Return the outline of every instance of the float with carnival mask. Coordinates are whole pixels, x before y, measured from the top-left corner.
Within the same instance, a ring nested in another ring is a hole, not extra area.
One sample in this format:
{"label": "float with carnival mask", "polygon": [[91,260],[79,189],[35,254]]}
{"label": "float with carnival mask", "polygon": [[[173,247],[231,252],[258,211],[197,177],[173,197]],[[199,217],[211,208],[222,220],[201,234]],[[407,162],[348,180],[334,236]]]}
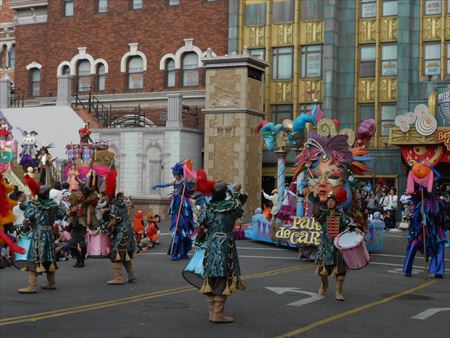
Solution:
{"label": "float with carnival mask", "polygon": [[[445,272],[444,259],[444,248],[448,239],[448,230],[446,226],[450,223],[445,211],[445,206],[440,198],[436,186],[445,179],[439,173],[450,173],[450,128],[446,125],[450,124],[450,86],[433,91],[429,96],[428,104],[420,104],[415,107],[414,111],[396,115],[395,121],[396,127],[390,129],[389,144],[400,146],[401,154],[408,171],[407,190],[412,196],[412,202],[410,206],[410,212],[412,216],[409,228],[409,234],[403,270],[407,277],[412,276],[412,268],[416,252],[421,252],[425,257],[425,279],[429,273],[438,278],[442,278]],[[439,111],[439,116],[435,115]]]}

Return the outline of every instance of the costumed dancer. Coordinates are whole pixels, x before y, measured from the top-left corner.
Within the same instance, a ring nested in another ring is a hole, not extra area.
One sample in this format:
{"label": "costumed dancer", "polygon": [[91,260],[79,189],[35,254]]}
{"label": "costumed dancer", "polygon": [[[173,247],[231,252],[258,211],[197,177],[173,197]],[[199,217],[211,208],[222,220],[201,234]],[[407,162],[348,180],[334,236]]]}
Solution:
{"label": "costumed dancer", "polygon": [[175,180],[172,184],[164,184],[153,186],[152,189],[168,187],[172,185],[174,189],[169,210],[169,214],[171,218],[171,227],[172,239],[168,248],[168,254],[172,256],[172,260],[174,261],[188,258],[188,253],[192,247],[192,239],[195,229],[193,219],[193,210],[190,202],[190,198],[194,191],[193,186],[193,182],[184,178],[183,163],[177,163],[172,168],[172,172],[174,176]]}
{"label": "costumed dancer", "polygon": [[214,323],[232,323],[234,318],[224,315],[224,308],[227,297],[235,290],[244,290],[245,286],[240,279],[241,272],[235,242],[233,238],[233,230],[236,220],[243,216],[244,211],[240,200],[236,198],[226,200],[227,186],[225,182],[218,182],[213,186],[211,202],[202,209],[198,217],[199,231],[197,236],[199,241],[204,240],[205,254],[203,263],[204,271],[204,282],[199,291],[207,296],[209,315],[209,320]]}
{"label": "costumed dancer", "polygon": [[128,275],[128,282],[131,282],[137,279],[137,274],[133,271],[132,260],[137,249],[137,245],[134,236],[132,223],[129,216],[127,205],[124,199],[124,193],[119,192],[112,204],[111,209],[111,221],[108,226],[108,228],[112,228],[113,234],[113,242],[111,255],[111,259],[115,277],[111,280],[107,282],[110,285],[120,285],[124,284],[124,275],[123,277],[121,266],[124,265]]}
{"label": "costumed dancer", "polygon": [[48,149],[52,148],[54,144],[48,144],[50,145],[41,146],[38,157],[38,167],[40,172],[39,181],[39,185],[44,185],[53,186],[53,179],[52,175],[53,163],[55,159],[53,159]]}
{"label": "costumed dancer", "polygon": [[56,268],[57,270],[54,242],[52,235],[52,228],[56,220],[62,220],[66,215],[65,209],[57,205],[54,200],[49,198],[50,187],[45,186],[41,186],[37,195],[37,199],[25,210],[24,215],[25,219],[23,227],[27,228],[31,226],[33,230],[30,247],[28,251],[26,269],[29,273],[29,277],[28,286],[17,291],[20,293],[36,293],[37,289],[37,275],[46,272],[48,283],[41,288],[46,289],[56,289]]}
{"label": "costumed dancer", "polygon": [[26,172],[28,167],[36,168],[36,164],[35,160],[37,153],[37,140],[36,136],[39,134],[37,132],[33,131],[28,132],[24,130],[18,128],[21,132],[24,137],[23,138],[21,146],[22,149],[19,155],[20,157],[20,161],[19,163],[22,167],[24,172]]}
{"label": "costumed dancer", "polygon": [[72,257],[76,258],[75,268],[84,268],[84,262],[87,250],[87,245],[85,240],[86,234],[86,229],[85,224],[82,220],[84,212],[84,206],[83,204],[85,196],[80,190],[71,192],[70,201],[70,207],[68,215],[69,227],[71,238],[69,242],[69,246]]}
{"label": "costumed dancer", "polygon": [[[367,152],[364,145],[360,147],[349,149],[348,135],[337,135],[329,139],[316,134],[310,134],[301,153],[296,159],[298,166],[294,175],[294,181],[301,172],[306,171],[306,176],[309,193],[308,197],[313,203],[313,210],[316,210],[316,216],[324,229],[319,248],[315,261],[317,265],[316,274],[320,277],[322,282],[319,292],[324,294],[328,286],[327,276],[332,275],[336,277],[336,300],[344,301],[343,292],[343,287],[346,268],[341,255],[336,249],[331,240],[333,236],[328,235],[327,230],[333,222],[336,237],[344,225],[356,222],[344,222],[343,215],[339,215],[335,209],[336,201],[345,194],[345,201],[339,201],[338,206],[343,210],[353,203],[348,174],[352,173],[363,174],[369,170],[362,162],[371,159],[365,155]],[[329,217],[331,212],[335,213],[333,217]],[[375,126],[373,121],[371,125]]]}
{"label": "costumed dancer", "polygon": [[89,124],[87,121],[84,126],[84,127],[79,129],[80,143],[80,145],[84,145],[86,144],[93,143],[93,142],[90,136],[91,134],[91,132],[89,128]]}
{"label": "costumed dancer", "polygon": [[[410,207],[412,217],[409,230],[408,243],[403,270],[406,277],[411,277],[414,260],[417,250],[425,255],[426,262],[431,259],[428,268],[428,272],[438,278],[442,278],[445,272],[444,255],[444,250],[446,239],[445,230],[449,223],[449,219],[445,212],[445,206],[443,202],[433,191],[433,181],[434,175],[433,168],[429,165],[425,163],[415,163],[412,168],[408,176],[407,190],[412,196],[412,203]],[[419,185],[419,190],[415,192],[415,183]]]}
{"label": "costumed dancer", "polygon": [[69,183],[69,191],[74,191],[79,190],[80,186],[80,183],[79,172],[76,164],[71,164],[68,173],[67,183]]}

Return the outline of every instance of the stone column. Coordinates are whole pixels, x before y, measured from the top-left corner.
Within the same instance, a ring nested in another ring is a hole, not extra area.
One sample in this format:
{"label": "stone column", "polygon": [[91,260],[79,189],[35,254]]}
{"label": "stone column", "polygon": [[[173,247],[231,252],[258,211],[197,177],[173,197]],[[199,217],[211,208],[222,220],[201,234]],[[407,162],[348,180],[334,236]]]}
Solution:
{"label": "stone column", "polygon": [[182,95],[179,93],[171,93],[167,95],[168,99],[168,118],[166,122],[166,127],[175,127],[177,128],[182,127]]}
{"label": "stone column", "polygon": [[204,166],[209,176],[216,180],[223,180],[228,183],[241,184],[243,192],[249,193],[249,197],[245,207],[248,214],[254,212],[255,208],[260,206],[262,170],[262,140],[256,131],[256,127],[264,118],[263,106],[264,98],[264,87],[262,79],[267,64],[263,61],[249,56],[223,56],[202,58],[206,71],[205,131],[204,146]]}
{"label": "stone column", "polygon": [[0,108],[8,108],[11,92],[11,82],[9,78],[4,78],[0,80]]}
{"label": "stone column", "polygon": [[56,105],[70,105],[71,103],[72,98],[71,81],[71,77],[72,76],[68,75],[57,76],[58,83],[57,92],[57,96]]}

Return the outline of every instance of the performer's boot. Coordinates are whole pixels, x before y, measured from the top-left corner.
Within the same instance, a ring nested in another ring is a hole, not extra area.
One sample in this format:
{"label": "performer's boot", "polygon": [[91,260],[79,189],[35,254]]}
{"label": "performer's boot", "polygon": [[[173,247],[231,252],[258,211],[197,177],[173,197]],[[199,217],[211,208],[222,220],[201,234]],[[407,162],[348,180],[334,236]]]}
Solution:
{"label": "performer's boot", "polygon": [[321,285],[319,289],[319,294],[323,296],[327,290],[329,285],[328,281],[328,277],[326,276],[320,276],[321,280]]}
{"label": "performer's boot", "polygon": [[223,312],[224,312],[224,308],[226,300],[226,296],[221,295],[223,296],[214,296],[214,311],[212,321],[214,323],[231,323],[233,322],[233,318],[228,316],[225,316]]}
{"label": "performer's boot", "polygon": [[209,321],[211,322],[213,320],[215,304],[214,297],[212,296],[207,296],[208,309],[209,315]]}
{"label": "performer's boot", "polygon": [[48,283],[40,287],[43,289],[47,289],[51,290],[56,289],[56,273],[54,272],[46,272],[47,278]]}
{"label": "performer's boot", "polygon": [[133,269],[132,262],[130,261],[124,263],[124,266],[127,272],[128,276],[128,282],[132,282],[138,278],[137,274],[135,273]]}
{"label": "performer's boot", "polygon": [[344,276],[338,275],[340,276],[336,276],[336,291],[335,296],[336,300],[340,301],[344,301],[343,290],[344,280]]}
{"label": "performer's boot", "polygon": [[85,267],[85,264],[84,263],[87,251],[87,248],[81,248],[81,252],[79,257],[80,263],[79,261],[79,266],[77,267],[81,268]]}
{"label": "performer's boot", "polygon": [[114,279],[111,280],[107,282],[107,284],[112,285],[120,285],[124,284],[124,278],[122,273],[121,264],[122,263],[112,263],[112,265],[115,275]]}
{"label": "performer's boot", "polygon": [[25,288],[18,289],[18,292],[24,294],[29,294],[33,293],[33,294],[37,292],[37,273],[33,272],[29,272],[28,275],[28,286]]}

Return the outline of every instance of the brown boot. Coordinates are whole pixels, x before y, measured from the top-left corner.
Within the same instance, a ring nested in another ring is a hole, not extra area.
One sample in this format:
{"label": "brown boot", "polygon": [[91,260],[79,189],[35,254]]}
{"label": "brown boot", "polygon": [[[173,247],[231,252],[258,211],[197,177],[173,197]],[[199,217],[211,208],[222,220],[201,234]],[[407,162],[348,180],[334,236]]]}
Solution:
{"label": "brown boot", "polygon": [[209,321],[211,322],[213,320],[214,312],[215,303],[214,298],[213,296],[207,296],[208,309],[209,313]]}
{"label": "brown boot", "polygon": [[323,296],[327,290],[329,285],[328,281],[328,277],[326,276],[320,276],[321,280],[321,285],[319,289],[319,294]]}
{"label": "brown boot", "polygon": [[231,323],[234,321],[232,317],[226,316],[224,314],[224,308],[226,300],[226,296],[214,296],[214,311],[212,321],[214,323]]}
{"label": "brown boot", "polygon": [[128,276],[128,282],[132,282],[138,278],[137,274],[134,272],[133,267],[131,261],[124,263],[124,266],[127,272]]}
{"label": "brown boot", "polygon": [[25,288],[18,289],[18,292],[24,294],[33,294],[37,292],[37,273],[33,272],[29,272],[28,275],[28,286]]}
{"label": "brown boot", "polygon": [[40,287],[43,289],[47,289],[52,290],[56,289],[56,283],[55,272],[46,272],[47,278],[48,283]]}
{"label": "brown boot", "polygon": [[337,276],[336,279],[336,291],[335,296],[336,300],[340,301],[344,301],[343,290],[344,280],[344,276]]}
{"label": "brown boot", "polygon": [[122,272],[121,265],[122,267],[121,263],[112,263],[112,265],[115,275],[114,279],[111,280],[107,282],[107,284],[112,285],[120,285],[124,284],[124,278]]}

